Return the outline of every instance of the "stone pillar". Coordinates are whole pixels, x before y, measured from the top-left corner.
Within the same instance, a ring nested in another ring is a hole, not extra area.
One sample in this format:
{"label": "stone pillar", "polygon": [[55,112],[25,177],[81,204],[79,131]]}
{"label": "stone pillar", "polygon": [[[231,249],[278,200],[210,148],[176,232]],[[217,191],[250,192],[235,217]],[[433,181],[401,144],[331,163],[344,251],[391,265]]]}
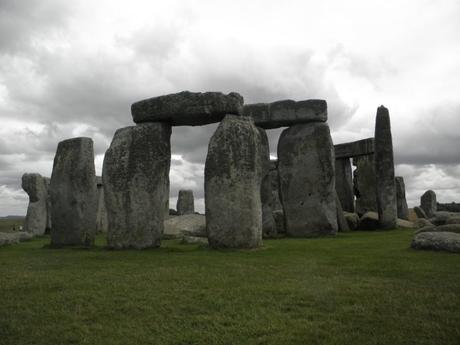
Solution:
{"label": "stone pillar", "polygon": [[250,248],[262,246],[262,216],[261,193],[262,166],[261,157],[261,140],[260,133],[255,126],[252,118],[232,115],[227,115],[220,124],[211,138],[209,144],[205,167],[205,194],[206,224],[209,243],[212,248]]}
{"label": "stone pillar", "polygon": [[343,232],[351,231],[350,230],[350,228],[346,219],[344,215],[343,209],[338,194],[336,194],[336,203],[337,217],[338,231]]}
{"label": "stone pillar", "polygon": [[171,126],[165,123],[143,123],[136,126],[127,127],[117,130],[110,146],[105,155],[103,169],[104,196],[108,215],[108,232],[107,237],[108,247],[116,249],[127,248],[143,249],[160,246],[161,237],[164,229],[165,209],[166,199],[170,198],[166,192],[169,176],[171,153],[170,144]]}
{"label": "stone pillar", "polygon": [[46,179],[39,174],[35,173],[31,174],[27,173],[22,176],[22,187],[29,197],[29,203],[26,216],[23,227],[24,231],[28,232],[34,235],[42,235],[45,233],[47,222],[47,211],[48,191]]}
{"label": "stone pillar", "polygon": [[397,202],[397,210],[398,218],[408,220],[409,218],[409,214],[408,207],[406,199],[405,185],[403,177],[395,177],[396,194]]}
{"label": "stone pillar", "polygon": [[194,198],[193,191],[191,190],[180,190],[178,196],[177,204],[176,207],[178,215],[194,214],[195,210],[194,209]]}
{"label": "stone pillar", "polygon": [[108,219],[107,212],[105,204],[104,193],[103,185],[101,176],[97,176],[96,179],[97,183],[98,199],[97,213],[96,224],[96,232],[99,233],[107,233],[108,229]]}
{"label": "stone pillar", "polygon": [[78,245],[89,246],[93,244],[96,230],[97,192],[94,159],[93,141],[89,138],[80,137],[61,141],[58,146],[54,161],[50,185],[50,191],[52,210],[51,246]]}
{"label": "stone pillar", "polygon": [[377,199],[377,207],[379,218],[379,222],[380,228],[387,229],[391,229],[396,228],[397,216],[396,196],[395,181],[394,164],[391,126],[389,113],[387,108],[380,106],[377,110],[375,129],[375,151],[374,156],[375,164]]}
{"label": "stone pillar", "polygon": [[422,195],[421,200],[421,207],[424,211],[425,212],[427,217],[430,218],[434,216],[434,214],[437,210],[437,200],[435,192],[431,190],[428,190]]}
{"label": "stone pillar", "polygon": [[49,191],[49,188],[51,180],[49,177],[44,177],[46,183],[47,193],[46,199],[47,209],[47,218],[46,229],[45,233],[49,234],[51,230],[52,226],[51,213],[52,206],[51,208],[51,199]]}
{"label": "stone pillar", "polygon": [[335,179],[335,164],[334,151],[329,126],[325,123],[315,123],[297,124],[283,131],[280,137],[278,145],[278,167],[280,183],[280,194],[285,216],[286,234],[292,237],[309,237],[336,234],[338,228],[337,223]]}
{"label": "stone pillar", "polygon": [[341,159],[336,159],[335,164],[335,168],[336,188],[338,196],[342,206],[343,210],[348,212],[353,213],[355,209],[354,204],[353,182],[351,162],[349,158],[343,158]]}
{"label": "stone pillar", "polygon": [[376,183],[373,155],[366,155],[366,156],[353,157],[353,163],[356,167],[353,178],[354,193],[356,197],[356,213],[361,216],[370,211],[377,212]]}
{"label": "stone pillar", "polygon": [[279,185],[278,163],[277,160],[271,160],[270,163],[270,171],[269,171],[271,187],[272,197],[272,205],[273,217],[275,222],[277,234],[285,234],[285,226],[284,213],[280,198]]}

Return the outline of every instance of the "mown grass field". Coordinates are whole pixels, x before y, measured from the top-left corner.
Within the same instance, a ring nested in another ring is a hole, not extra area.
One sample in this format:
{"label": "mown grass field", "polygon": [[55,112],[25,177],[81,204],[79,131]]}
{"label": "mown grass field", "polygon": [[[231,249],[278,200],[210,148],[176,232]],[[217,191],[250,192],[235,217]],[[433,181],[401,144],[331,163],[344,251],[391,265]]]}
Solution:
{"label": "mown grass field", "polygon": [[173,240],[164,241],[161,249],[141,251],[105,251],[103,237],[99,237],[95,249],[47,249],[49,238],[45,237],[18,245],[0,248],[0,344],[281,344],[431,344],[460,344],[460,255],[410,250],[409,245],[413,231],[396,230],[385,232],[358,232],[341,234],[336,238],[267,240],[263,249],[248,251],[216,251],[194,245],[182,245]]}

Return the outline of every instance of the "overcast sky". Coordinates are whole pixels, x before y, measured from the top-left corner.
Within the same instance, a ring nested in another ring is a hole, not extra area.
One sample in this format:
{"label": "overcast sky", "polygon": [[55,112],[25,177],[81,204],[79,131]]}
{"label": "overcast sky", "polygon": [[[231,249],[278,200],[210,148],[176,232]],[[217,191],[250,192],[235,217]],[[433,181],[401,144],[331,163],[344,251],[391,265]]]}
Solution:
{"label": "overcast sky", "polygon": [[[371,1],[305,1],[236,0],[158,1],[0,0],[0,215],[25,214],[29,197],[20,189],[20,178],[24,172],[37,172],[50,177],[56,144],[67,137],[91,136],[95,143],[97,173],[101,174],[103,156],[117,128],[132,125],[130,104],[140,99],[185,90],[239,92],[247,103],[272,101],[289,98],[297,100],[316,98],[328,100],[330,123],[334,144],[373,136],[376,108],[382,104],[389,108],[392,124],[397,174],[405,178],[409,204],[415,206],[424,190],[434,189],[440,202],[460,201],[460,0]],[[194,189],[198,209],[203,210],[203,172],[208,140],[216,125],[200,127],[174,127],[172,137],[171,202],[174,207],[178,188]],[[280,130],[269,131],[272,155],[276,157],[276,145]]]}

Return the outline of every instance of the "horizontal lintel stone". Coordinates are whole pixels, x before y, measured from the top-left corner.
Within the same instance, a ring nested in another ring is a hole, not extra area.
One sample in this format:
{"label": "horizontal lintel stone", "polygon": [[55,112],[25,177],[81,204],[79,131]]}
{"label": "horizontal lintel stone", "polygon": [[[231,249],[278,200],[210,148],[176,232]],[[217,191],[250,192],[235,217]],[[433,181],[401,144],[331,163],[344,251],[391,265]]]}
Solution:
{"label": "horizontal lintel stone", "polygon": [[348,158],[366,155],[370,155],[374,153],[374,138],[368,138],[357,141],[335,145],[334,144],[335,154],[336,159]]}

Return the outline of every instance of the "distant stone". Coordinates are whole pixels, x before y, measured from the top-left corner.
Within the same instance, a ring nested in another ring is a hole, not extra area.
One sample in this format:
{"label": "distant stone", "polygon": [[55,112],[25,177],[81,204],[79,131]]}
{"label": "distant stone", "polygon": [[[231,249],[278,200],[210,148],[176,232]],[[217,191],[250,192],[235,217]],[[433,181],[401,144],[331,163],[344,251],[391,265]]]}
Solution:
{"label": "distant stone", "polygon": [[424,232],[416,235],[411,243],[411,247],[415,249],[433,250],[440,251],[445,251],[455,253],[460,253],[460,234],[456,233],[448,232]]}
{"label": "distant stone", "polygon": [[415,229],[416,227],[416,225],[414,223],[404,219],[399,219],[398,217],[397,222],[397,228],[408,229]]}
{"label": "distant stone", "polygon": [[306,100],[302,101],[284,100],[271,103],[246,104],[243,111],[245,116],[249,116],[253,118],[256,126],[267,129],[291,126],[296,124],[314,122],[327,122],[327,103],[323,100]]}
{"label": "distant stone", "polygon": [[375,129],[375,151],[374,156],[377,193],[377,209],[379,217],[380,228],[385,229],[395,229],[397,221],[397,207],[395,181],[394,163],[392,137],[390,119],[388,109],[381,105],[377,110]]}
{"label": "distant stone", "polygon": [[205,166],[205,201],[207,230],[209,243],[212,248],[254,248],[262,245],[262,219],[261,186],[263,168],[261,160],[262,148],[260,133],[254,124],[252,118],[231,115],[227,115],[218,127],[210,140]]}
{"label": "distant stone", "polygon": [[97,193],[94,159],[93,141],[89,138],[80,137],[61,141],[58,145],[55,157],[49,190],[51,199],[52,215],[51,246],[58,246],[74,245],[79,246],[88,246],[93,245],[96,231]]}
{"label": "distant stone", "polygon": [[349,158],[345,158],[341,159],[335,159],[335,176],[336,190],[343,209],[345,211],[350,212],[354,212],[354,194],[353,183],[352,168],[351,163]]}
{"label": "distant stone", "polygon": [[379,229],[379,217],[377,212],[373,212],[372,211],[365,213],[360,219],[358,227],[359,230],[375,230]]}
{"label": "distant stone", "polygon": [[377,212],[376,181],[374,162],[374,156],[362,156],[353,158],[353,163],[356,167],[356,168],[353,174],[354,191],[356,198],[356,213],[361,216],[370,211]]}
{"label": "distant stone", "polygon": [[17,233],[6,233],[0,232],[0,247],[2,246],[14,244],[18,244],[20,242],[20,238]]}
{"label": "distant stone", "polygon": [[405,185],[403,177],[395,177],[396,194],[397,206],[397,210],[398,218],[402,219],[409,220],[409,214],[408,207],[406,199],[406,196]]}
{"label": "distant stone", "polygon": [[279,184],[278,164],[276,160],[272,160],[271,162],[270,160],[270,181],[272,189],[272,206],[273,212],[278,211],[282,211],[283,209],[280,199]]}
{"label": "distant stone", "polygon": [[103,167],[103,176],[104,190],[109,222],[107,238],[107,246],[114,249],[131,248],[139,249],[158,247],[163,233],[166,210],[166,199],[170,199],[168,194],[170,161],[171,154],[170,145],[171,127],[163,123],[146,123],[140,125],[122,128],[117,130],[110,146],[105,155]]}
{"label": "distant stone", "polygon": [[101,176],[97,176],[96,178],[97,184],[98,200],[97,207],[96,228],[96,232],[99,233],[107,233],[108,229],[108,217],[106,208],[105,203],[103,185]]}
{"label": "distant stone", "polygon": [[437,207],[436,196],[435,192],[431,190],[428,190],[422,195],[421,200],[421,206],[419,206],[423,209],[427,216],[429,218],[433,217],[435,212],[437,211]]}
{"label": "distant stone", "polygon": [[208,245],[208,239],[204,237],[196,237],[192,236],[184,235],[181,242],[183,244],[193,244]]}
{"label": "distant stone", "polygon": [[284,130],[281,134],[278,145],[278,166],[280,185],[280,192],[284,210],[286,229],[286,235],[293,237],[311,237],[336,234],[338,229],[337,221],[336,198],[334,167],[335,162],[332,142],[329,127],[326,123],[318,122],[314,123],[298,124]]}
{"label": "distant stone", "polygon": [[48,184],[45,178],[44,178],[39,174],[31,174],[27,173],[22,176],[22,187],[29,196],[29,204],[27,210],[27,214],[24,223],[24,231],[32,233],[34,235],[43,235],[46,230],[48,218]]}
{"label": "distant stone", "polygon": [[337,222],[338,226],[338,231],[343,232],[351,231],[346,220],[344,214],[338,194],[336,197]]}
{"label": "distant stone", "polygon": [[188,125],[193,126],[202,125],[219,122],[228,114],[242,114],[243,104],[243,97],[238,94],[233,92],[227,95],[219,92],[215,92],[195,93],[187,91],[183,92],[145,99],[132,104],[131,109],[133,119],[135,123],[150,122],[165,122],[174,126],[179,126]]}
{"label": "distant stone", "polygon": [[355,213],[344,212],[344,216],[346,221],[347,221],[349,229],[352,230],[356,230],[358,227],[360,219],[359,215]]}
{"label": "distant stone", "polygon": [[193,191],[191,190],[180,190],[178,196],[177,204],[176,206],[178,215],[194,214],[195,211],[194,206],[194,198]]}
{"label": "distant stone", "polygon": [[187,215],[175,216],[171,217],[164,222],[164,230],[163,237],[166,239],[177,238],[181,238],[184,234],[189,236],[198,237],[207,237],[206,228],[206,219],[204,215],[194,214],[189,214]]}
{"label": "distant stone", "polygon": [[418,218],[428,218],[424,210],[420,207],[416,206],[415,208],[414,206],[414,211],[416,214]]}
{"label": "distant stone", "polygon": [[433,224],[428,220],[424,218],[418,218],[414,223],[415,227],[419,229],[428,226],[433,226],[434,228],[434,224]]}

